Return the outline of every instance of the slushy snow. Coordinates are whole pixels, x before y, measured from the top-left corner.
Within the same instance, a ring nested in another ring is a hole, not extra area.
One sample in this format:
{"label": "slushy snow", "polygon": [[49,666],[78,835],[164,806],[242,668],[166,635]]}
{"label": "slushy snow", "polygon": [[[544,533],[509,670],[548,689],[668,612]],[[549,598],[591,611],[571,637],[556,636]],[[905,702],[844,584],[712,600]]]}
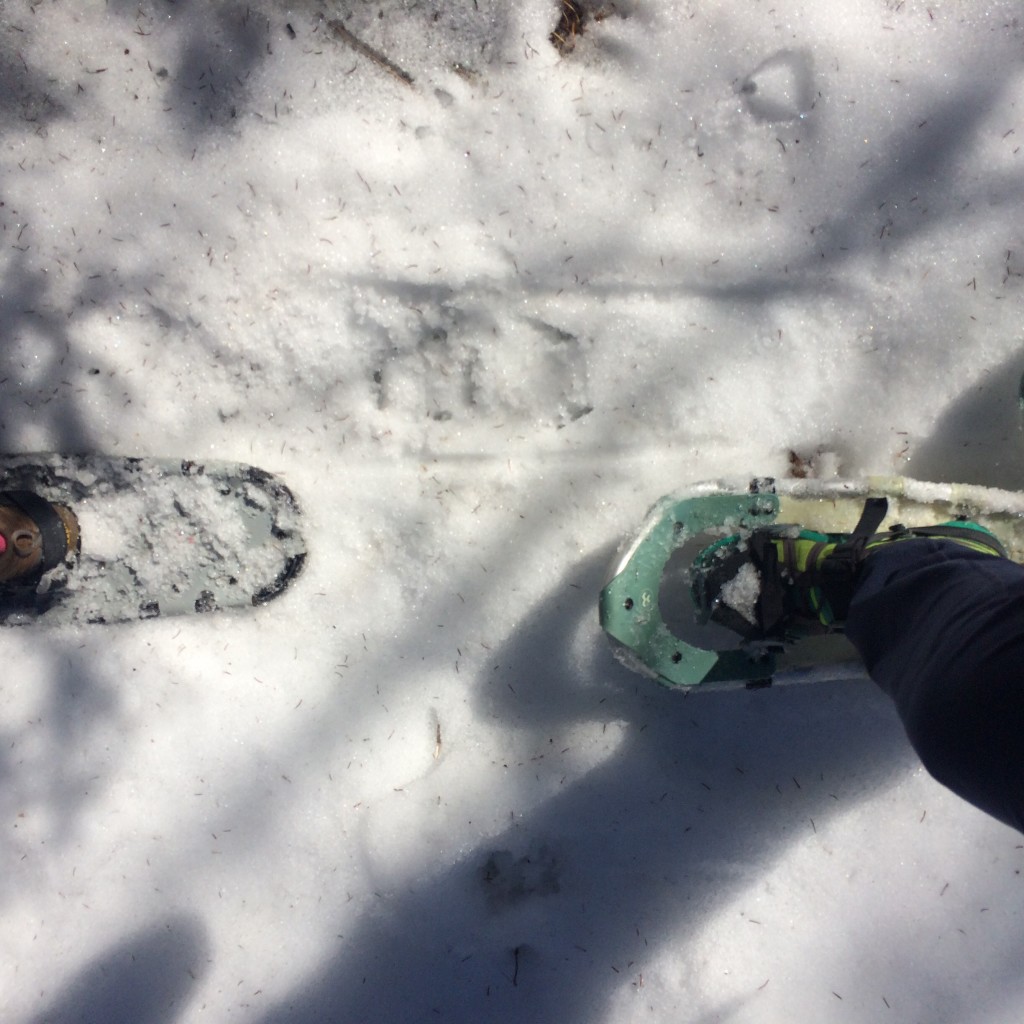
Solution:
{"label": "slushy snow", "polygon": [[851,478],[876,472],[1024,489],[1017,404],[1024,277],[1024,28],[1018,3],[896,0],[588,4],[582,32],[563,56],[549,40],[562,11],[556,0],[417,0],[331,3],[10,0],[0,11],[0,437],[4,451],[83,451],[245,461],[281,475],[301,500],[311,559],[283,598],[255,612],[104,627],[4,630],[0,707],[0,819],[5,830],[0,896],[0,1017],[5,1022],[609,1022],[985,1022],[1021,1018],[1021,837],[953,797],[922,771],[888,700],[867,682],[682,696],[622,667],[599,633],[595,602],[609,561],[655,500],[687,481],[748,474],[781,477],[823,451]]}

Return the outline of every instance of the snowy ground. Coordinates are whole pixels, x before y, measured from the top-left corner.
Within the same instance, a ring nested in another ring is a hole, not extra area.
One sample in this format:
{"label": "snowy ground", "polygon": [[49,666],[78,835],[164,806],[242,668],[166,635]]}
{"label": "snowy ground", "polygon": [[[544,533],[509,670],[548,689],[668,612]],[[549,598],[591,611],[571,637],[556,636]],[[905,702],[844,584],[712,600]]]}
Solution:
{"label": "snowy ground", "polygon": [[[626,672],[610,656],[596,626],[595,595],[616,545],[660,495],[685,481],[740,473],[785,474],[790,453],[836,452],[847,476],[873,471],[1024,487],[1016,417],[1024,277],[1024,22],[1013,0],[845,0],[841,3],[615,0],[563,56],[548,39],[560,16],[556,0],[392,0],[278,4],[155,0],[8,0],[0,19],[0,447],[245,459],[282,474],[304,502],[312,560],[287,596],[256,614],[75,630],[6,631],[0,699],[0,1017],[3,1021],[270,1022],[973,1022],[1021,1019],[1021,837],[959,802],[922,773],[888,702],[867,683],[682,697]],[[352,44],[352,36],[388,58],[412,83]]]}

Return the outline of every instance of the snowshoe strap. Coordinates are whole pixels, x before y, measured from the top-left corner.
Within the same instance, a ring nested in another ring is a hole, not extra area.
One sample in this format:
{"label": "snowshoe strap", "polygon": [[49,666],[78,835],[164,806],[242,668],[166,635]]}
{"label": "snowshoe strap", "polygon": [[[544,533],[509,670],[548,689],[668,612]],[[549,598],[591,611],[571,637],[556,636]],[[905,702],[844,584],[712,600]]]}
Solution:
{"label": "snowshoe strap", "polygon": [[850,536],[851,540],[859,538],[866,538],[876,533],[888,512],[888,500],[884,497],[874,497],[866,499],[865,504],[858,522]]}
{"label": "snowshoe strap", "polygon": [[998,556],[1005,558],[1009,557],[1008,553],[1000,541],[994,535],[967,527],[960,527],[952,525],[939,525],[920,529],[912,528],[909,532],[916,537],[942,539],[951,539],[983,546]]}
{"label": "snowshoe strap", "polygon": [[[783,588],[778,583],[778,551],[766,531],[755,531],[749,541],[751,559],[761,574],[762,585],[756,607],[757,626],[761,637],[769,637],[777,634],[785,617],[784,594]],[[775,581],[774,585],[768,581]]]}
{"label": "snowshoe strap", "polygon": [[12,505],[18,508],[34,522],[40,531],[42,550],[42,560],[39,572],[46,572],[60,564],[68,550],[68,538],[63,522],[52,504],[33,492],[22,490],[0,491],[0,504]]}
{"label": "snowshoe strap", "polygon": [[847,617],[853,590],[853,582],[865,554],[865,548],[869,539],[876,534],[888,511],[888,502],[886,497],[866,498],[859,520],[847,540],[837,546],[828,558],[824,560],[820,568],[822,590],[831,608],[835,620],[844,621]]}

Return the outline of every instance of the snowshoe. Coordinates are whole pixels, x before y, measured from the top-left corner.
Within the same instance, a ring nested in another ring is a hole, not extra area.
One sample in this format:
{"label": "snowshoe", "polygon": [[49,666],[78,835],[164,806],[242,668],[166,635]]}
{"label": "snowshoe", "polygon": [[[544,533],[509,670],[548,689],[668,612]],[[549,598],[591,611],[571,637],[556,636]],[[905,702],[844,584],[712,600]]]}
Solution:
{"label": "snowshoe", "polygon": [[283,480],[255,466],[231,462],[59,453],[0,454],[0,626],[102,624],[261,606],[281,596],[301,573],[306,559],[300,508]]}
{"label": "snowshoe", "polygon": [[[618,657],[626,665],[671,686],[689,689],[764,685],[768,683],[866,678],[863,664],[842,631],[857,570],[876,546],[916,537],[944,537],[1024,564],[1024,494],[971,485],[925,483],[896,476],[861,480],[759,479],[749,483],[712,482],[693,485],[656,503],[639,533],[612,566],[599,598],[600,619]],[[877,533],[886,515],[903,525]]]}

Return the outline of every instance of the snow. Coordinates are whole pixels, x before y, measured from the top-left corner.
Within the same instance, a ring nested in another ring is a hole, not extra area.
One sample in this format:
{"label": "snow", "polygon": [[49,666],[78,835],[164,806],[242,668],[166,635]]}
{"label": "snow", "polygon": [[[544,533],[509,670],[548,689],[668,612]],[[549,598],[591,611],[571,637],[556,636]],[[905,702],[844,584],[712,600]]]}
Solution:
{"label": "snow", "polygon": [[756,604],[760,595],[761,583],[760,575],[752,562],[741,566],[734,577],[723,585],[721,593],[722,602],[737,612],[748,622],[756,624]]}
{"label": "snow", "polygon": [[[1021,1016],[1020,836],[960,802],[923,773],[886,698],[865,682],[683,697],[623,668],[598,633],[595,602],[607,564],[655,499],[685,482],[736,474],[786,475],[791,451],[854,476],[875,473],[1023,488],[1017,410],[1024,250],[1021,183],[1024,25],[1013,2],[645,3],[609,4],[564,57],[548,41],[560,13],[555,0],[417,0],[312,4],[12,0],[0,13],[0,324],[0,444],[5,451],[72,450],[249,461],[283,476],[304,505],[310,564],[285,597],[251,614],[4,633],[0,712],[0,819],[6,828],[0,889],[0,1016],[5,1021],[743,1021],[987,1021]],[[327,29],[330,18],[414,79],[410,85]]]}

